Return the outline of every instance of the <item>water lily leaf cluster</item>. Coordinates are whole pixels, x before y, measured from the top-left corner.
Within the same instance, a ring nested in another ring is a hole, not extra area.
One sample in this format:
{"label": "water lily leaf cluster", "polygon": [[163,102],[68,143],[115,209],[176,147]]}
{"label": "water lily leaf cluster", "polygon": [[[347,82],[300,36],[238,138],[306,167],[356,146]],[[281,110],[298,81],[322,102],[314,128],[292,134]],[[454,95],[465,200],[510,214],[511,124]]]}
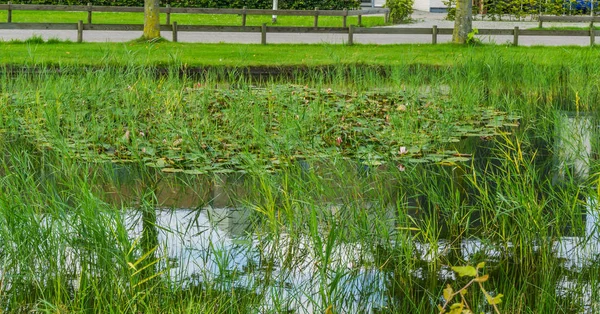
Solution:
{"label": "water lily leaf cluster", "polygon": [[28,89],[14,82],[2,96],[4,116],[1,128],[7,132],[24,136],[41,148],[59,150],[69,156],[98,161],[128,162],[135,161],[170,172],[200,173],[241,170],[251,166],[273,169],[297,159],[328,158],[332,156],[355,159],[370,165],[379,165],[390,161],[413,162],[462,162],[470,158],[451,148],[451,144],[467,136],[490,137],[506,127],[516,125],[517,118],[483,106],[468,112],[448,99],[428,99],[395,90],[371,92],[336,90],[322,86],[315,87],[271,84],[259,88],[245,83],[240,86],[210,86],[178,79],[132,78],[101,72],[95,77],[84,77],[84,84],[75,82],[82,77],[52,76],[43,81],[28,82]]}

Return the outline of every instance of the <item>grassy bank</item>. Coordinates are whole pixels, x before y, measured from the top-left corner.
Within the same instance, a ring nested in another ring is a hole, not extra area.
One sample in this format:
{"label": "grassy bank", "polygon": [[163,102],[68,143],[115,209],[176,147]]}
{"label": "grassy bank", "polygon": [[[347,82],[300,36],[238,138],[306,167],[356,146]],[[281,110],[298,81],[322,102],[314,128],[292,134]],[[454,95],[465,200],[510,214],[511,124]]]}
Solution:
{"label": "grassy bank", "polygon": [[167,43],[82,43],[41,43],[35,39],[28,42],[6,42],[0,45],[0,64],[17,65],[101,66],[108,65],[120,66],[133,65],[206,66],[308,66],[358,64],[392,66],[399,66],[415,64],[422,65],[447,66],[472,62],[494,62],[500,60],[545,66],[579,65],[584,64],[593,65],[600,54],[600,50],[587,47],[520,47],[485,45],[475,47],[448,45],[360,45],[350,46],[325,44],[307,45],[293,45],[287,44],[265,45]]}

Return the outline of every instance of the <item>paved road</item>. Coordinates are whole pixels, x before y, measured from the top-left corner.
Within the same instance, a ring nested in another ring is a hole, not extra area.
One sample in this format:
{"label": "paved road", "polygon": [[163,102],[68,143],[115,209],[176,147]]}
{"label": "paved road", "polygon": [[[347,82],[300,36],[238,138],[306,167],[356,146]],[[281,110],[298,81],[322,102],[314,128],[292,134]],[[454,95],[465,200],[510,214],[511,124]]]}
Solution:
{"label": "paved road", "polygon": [[[242,33],[187,33],[181,32],[177,35],[180,42],[194,42],[217,43],[221,42],[234,43],[260,43],[260,34]],[[267,43],[346,43],[348,35],[336,34],[274,34],[267,34]],[[354,43],[377,44],[424,43],[431,43],[431,35],[395,35],[355,34]],[[46,39],[53,38],[76,41],[76,31],[45,30],[0,30],[0,40],[18,39],[23,40],[35,35],[39,35]],[[519,45],[547,45],[551,46],[568,45],[578,45],[585,46],[589,45],[589,37],[519,36]],[[439,28],[453,28],[453,22],[444,20],[446,13],[433,13],[416,11],[413,15],[414,23],[401,25],[389,26],[393,27],[416,28],[424,27],[429,28],[436,24]],[[137,32],[111,31],[84,31],[84,41],[91,42],[123,42],[138,38],[141,34]],[[517,26],[521,29],[537,27],[538,23],[534,21],[490,21],[477,19],[473,23],[473,27],[481,29],[485,28],[512,29]],[[513,39],[512,36],[479,36],[483,42],[493,42],[498,44],[511,43]],[[451,40],[451,36],[438,35],[438,43],[448,42]],[[560,24],[544,23],[547,27],[555,25],[566,26],[573,25],[586,26],[582,24],[572,24],[564,23]],[[167,39],[172,38],[169,31],[162,34]]]}

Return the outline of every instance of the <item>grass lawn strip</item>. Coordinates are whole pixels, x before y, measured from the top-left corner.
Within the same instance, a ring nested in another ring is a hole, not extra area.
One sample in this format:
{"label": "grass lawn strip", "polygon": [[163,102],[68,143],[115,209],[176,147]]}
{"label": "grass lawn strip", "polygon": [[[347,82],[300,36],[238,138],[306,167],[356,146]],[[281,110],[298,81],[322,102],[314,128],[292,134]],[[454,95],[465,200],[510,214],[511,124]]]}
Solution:
{"label": "grass lawn strip", "polygon": [[228,66],[237,67],[260,66],[314,66],[348,64],[357,64],[391,66],[416,64],[440,66],[449,66],[477,61],[509,60],[548,66],[558,66],[568,64],[587,64],[594,65],[600,54],[600,50],[587,47],[515,47],[495,45],[469,46],[460,47],[448,44],[432,45],[407,44],[401,45],[359,45],[351,46],[324,44],[306,45],[290,44],[258,45],[182,43],[173,43],[169,42],[145,44],[135,43],[63,43],[49,44],[4,42],[0,47],[0,64],[9,65],[90,66],[112,65],[116,66],[135,65],[164,66],[168,65],[187,66]]}

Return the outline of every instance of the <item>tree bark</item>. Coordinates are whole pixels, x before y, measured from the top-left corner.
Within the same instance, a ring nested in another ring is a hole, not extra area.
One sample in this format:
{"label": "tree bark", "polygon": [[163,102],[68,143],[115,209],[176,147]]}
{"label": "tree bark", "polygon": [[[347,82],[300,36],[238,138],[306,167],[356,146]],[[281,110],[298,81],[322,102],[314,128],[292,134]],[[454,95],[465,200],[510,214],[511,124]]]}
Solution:
{"label": "tree bark", "polygon": [[159,8],[159,0],[144,0],[144,25],[143,38],[147,40],[155,39],[160,37],[160,31]]}
{"label": "tree bark", "polygon": [[472,0],[457,0],[456,5],[456,11],[454,28],[453,33],[452,42],[455,43],[463,44],[467,42],[468,35],[472,30]]}

